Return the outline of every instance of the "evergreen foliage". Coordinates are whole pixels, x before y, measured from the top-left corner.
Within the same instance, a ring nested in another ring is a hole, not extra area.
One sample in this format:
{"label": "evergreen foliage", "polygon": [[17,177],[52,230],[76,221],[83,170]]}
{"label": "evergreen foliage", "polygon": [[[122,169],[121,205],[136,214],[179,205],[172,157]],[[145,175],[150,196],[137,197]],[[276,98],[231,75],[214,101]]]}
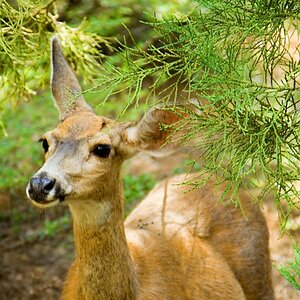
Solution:
{"label": "evergreen foliage", "polygon": [[[300,147],[299,149],[300,127],[299,104],[300,99],[299,74],[299,44],[293,45],[293,38],[298,40],[299,32],[300,2],[296,0],[287,0],[275,1],[263,0],[249,1],[197,0],[198,6],[189,16],[181,15],[153,21],[150,25],[154,27],[160,39],[160,44],[143,47],[126,48],[124,56],[124,65],[117,67],[109,63],[105,64],[103,74],[95,88],[99,90],[109,90],[108,95],[126,90],[129,95],[129,104],[139,101],[143,87],[147,85],[147,99],[175,101],[181,90],[186,90],[186,96],[195,95],[202,103],[198,108],[202,113],[191,113],[188,121],[190,128],[185,140],[199,139],[196,147],[203,153],[200,158],[206,173],[221,174],[223,179],[229,180],[227,193],[232,195],[231,199],[238,204],[237,192],[241,184],[249,181],[264,188],[261,196],[274,192],[280,218],[284,226],[290,212],[299,205],[298,192],[295,185],[299,177]],[[157,94],[159,87],[167,80],[171,82],[161,96]],[[202,178],[191,183],[196,186],[202,185]]]}
{"label": "evergreen foliage", "polygon": [[[168,12],[178,6],[178,0],[173,0],[163,4],[156,0],[144,1],[124,0],[121,5],[119,0],[104,1],[92,0],[79,1],[61,0],[1,0],[0,5],[0,124],[5,132],[1,119],[2,112],[8,109],[8,104],[14,106],[22,100],[28,100],[40,90],[49,85],[49,40],[56,33],[60,39],[65,53],[74,70],[80,74],[87,84],[99,75],[99,69],[105,54],[115,54],[110,43],[118,45],[114,37],[121,38],[128,33],[125,25],[132,29],[138,39],[142,42],[146,39],[151,37],[151,27],[140,23],[144,11],[156,11],[160,14]],[[114,57],[114,63],[119,63],[118,57]],[[185,5],[187,0],[179,2]]]}
{"label": "evergreen foliage", "polygon": [[299,290],[300,292],[300,247],[299,247],[295,242],[293,246],[294,250],[295,262],[290,262],[285,266],[281,266],[279,269],[280,274],[295,287],[295,289]]}
{"label": "evergreen foliage", "polygon": [[101,44],[107,44],[106,40],[94,33],[87,32],[85,29],[86,25],[84,21],[74,29],[65,23],[59,21],[56,11],[55,1],[36,1],[32,0],[15,2],[3,0],[0,4],[0,110],[4,110],[8,102],[15,104],[21,99],[27,99],[39,89],[45,82],[49,83],[49,43],[50,37],[56,34],[60,37],[67,54],[74,67],[83,73],[86,80],[91,80],[98,72],[101,57],[103,56],[99,48]]}

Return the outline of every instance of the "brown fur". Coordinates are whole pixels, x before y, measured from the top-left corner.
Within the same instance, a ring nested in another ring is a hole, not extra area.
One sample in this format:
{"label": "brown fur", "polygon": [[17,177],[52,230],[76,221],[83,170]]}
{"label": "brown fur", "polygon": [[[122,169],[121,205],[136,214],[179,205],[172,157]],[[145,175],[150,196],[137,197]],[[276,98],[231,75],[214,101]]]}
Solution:
{"label": "brown fur", "polygon": [[[174,300],[193,299],[218,299],[235,300],[274,299],[271,278],[271,269],[268,245],[268,232],[265,221],[258,207],[252,205],[246,193],[241,190],[240,197],[245,213],[244,217],[240,209],[227,205],[216,204],[224,187],[223,185],[215,191],[212,179],[203,188],[188,192],[186,187],[175,185],[191,177],[182,175],[158,184],[130,215],[124,223],[122,183],[120,173],[122,162],[140,150],[164,152],[164,144],[170,132],[158,133],[162,121],[169,125],[179,119],[173,112],[157,109],[150,110],[142,120],[136,123],[127,123],[119,124],[106,118],[96,116],[80,98],[79,104],[75,102],[73,107],[64,106],[64,101],[68,101],[64,92],[60,93],[60,84],[64,87],[71,81],[70,89],[75,86],[75,91],[80,89],[68,74],[64,77],[61,67],[66,63],[58,61],[63,59],[56,39],[53,45],[56,63],[60,66],[59,72],[62,82],[55,84],[55,97],[57,97],[62,121],[56,129],[45,134],[49,147],[44,166],[37,173],[35,177],[42,175],[56,179],[55,183],[64,193],[64,201],[69,207],[73,217],[74,239],[76,251],[75,260],[69,270],[61,298],[66,300],[85,299],[91,300],[96,299],[111,300],[128,299],[149,300],[156,299]],[[99,144],[108,144],[112,147],[109,156],[105,158],[97,157],[92,150]],[[51,196],[45,196],[45,201],[41,204],[32,199],[33,204],[43,207],[58,205],[54,187]],[[57,69],[53,64],[53,75]]]}

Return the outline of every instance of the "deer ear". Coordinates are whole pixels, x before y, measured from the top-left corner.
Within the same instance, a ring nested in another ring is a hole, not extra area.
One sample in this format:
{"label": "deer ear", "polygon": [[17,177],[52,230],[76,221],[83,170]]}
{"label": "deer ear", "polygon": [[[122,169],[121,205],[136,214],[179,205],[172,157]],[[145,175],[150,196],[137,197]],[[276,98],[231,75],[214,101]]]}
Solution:
{"label": "deer ear", "polygon": [[149,110],[140,121],[135,124],[130,126],[123,131],[122,137],[126,144],[136,150],[149,152],[155,156],[161,156],[166,155],[175,150],[181,142],[182,135],[185,131],[184,120],[191,105],[178,106],[169,108],[156,107]]}
{"label": "deer ear", "polygon": [[90,111],[92,110],[86,102],[81,94],[81,88],[77,79],[75,75],[70,67],[67,62],[63,54],[59,39],[55,35],[51,40],[51,66],[52,70],[51,81],[51,88],[54,100],[55,103],[60,113],[60,118],[63,119],[77,111]]}

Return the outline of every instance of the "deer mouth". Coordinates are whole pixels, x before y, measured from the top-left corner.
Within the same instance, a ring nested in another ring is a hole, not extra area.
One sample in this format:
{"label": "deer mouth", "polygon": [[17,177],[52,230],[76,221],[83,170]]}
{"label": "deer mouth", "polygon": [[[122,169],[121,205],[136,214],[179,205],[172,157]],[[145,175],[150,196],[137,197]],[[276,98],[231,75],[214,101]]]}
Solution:
{"label": "deer mouth", "polygon": [[30,198],[30,200],[32,203],[34,205],[40,208],[47,208],[52,207],[58,205],[61,201],[58,199],[47,201],[38,201],[38,202]]}
{"label": "deer mouth", "polygon": [[33,198],[32,192],[31,195],[27,190],[27,195],[33,205],[34,205],[41,208],[47,208],[55,206],[65,201],[65,196],[63,195],[58,195],[55,197],[48,197],[51,195],[44,197],[43,197],[44,195],[37,196],[36,194]]}

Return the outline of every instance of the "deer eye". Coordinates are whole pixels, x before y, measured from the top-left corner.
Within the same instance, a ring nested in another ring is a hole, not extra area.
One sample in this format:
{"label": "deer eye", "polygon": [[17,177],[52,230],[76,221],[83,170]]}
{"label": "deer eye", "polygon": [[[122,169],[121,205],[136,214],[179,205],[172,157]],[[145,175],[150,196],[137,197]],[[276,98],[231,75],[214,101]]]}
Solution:
{"label": "deer eye", "polygon": [[107,144],[100,144],[95,146],[92,152],[97,156],[101,157],[102,158],[107,158],[109,155],[111,150],[111,146]]}
{"label": "deer eye", "polygon": [[49,147],[48,141],[44,138],[43,137],[40,141],[42,144],[43,150],[44,148],[45,153],[48,151]]}

